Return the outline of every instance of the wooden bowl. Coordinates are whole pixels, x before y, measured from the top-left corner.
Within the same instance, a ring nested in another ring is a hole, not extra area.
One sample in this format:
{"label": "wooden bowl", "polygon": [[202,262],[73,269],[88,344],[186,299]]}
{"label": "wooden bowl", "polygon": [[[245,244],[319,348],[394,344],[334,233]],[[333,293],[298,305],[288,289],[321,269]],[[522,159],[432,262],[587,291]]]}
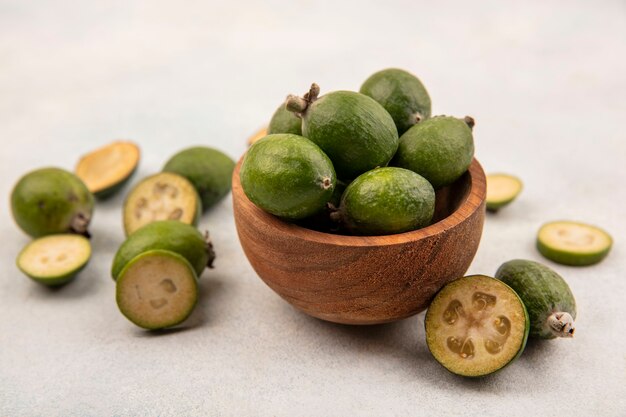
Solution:
{"label": "wooden bowl", "polygon": [[395,235],[358,237],[324,233],[304,228],[282,220],[256,207],[243,193],[239,176],[241,159],[233,172],[232,190],[235,221],[241,245],[251,265],[265,283],[288,302],[309,315],[332,322],[348,324],[376,324],[402,319],[423,311],[439,289],[452,280],[462,277],[467,270],[477,250],[481,236],[485,214],[486,179],[481,165],[474,159],[468,171],[452,185],[437,192],[435,222],[427,228]]}

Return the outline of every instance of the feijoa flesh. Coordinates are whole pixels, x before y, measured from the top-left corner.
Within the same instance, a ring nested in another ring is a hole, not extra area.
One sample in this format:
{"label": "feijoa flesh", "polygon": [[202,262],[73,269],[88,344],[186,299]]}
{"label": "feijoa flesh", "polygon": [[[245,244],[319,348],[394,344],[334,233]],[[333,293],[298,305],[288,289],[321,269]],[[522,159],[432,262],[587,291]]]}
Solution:
{"label": "feijoa flesh", "polygon": [[523,186],[522,181],[517,177],[507,174],[501,174],[490,174],[486,176],[487,182],[486,207],[489,211],[495,212],[509,204],[521,193]]}
{"label": "feijoa flesh", "polygon": [[177,174],[164,172],[146,178],[137,184],[129,193],[124,204],[123,220],[125,232],[127,236],[148,223],[161,220],[176,220],[187,224],[196,225],[202,210],[201,201],[193,185],[185,178]]}
{"label": "feijoa flesh", "polygon": [[338,212],[343,226],[352,233],[362,235],[380,235],[400,233],[417,229],[428,225],[433,217],[435,205],[435,191],[429,182],[421,176],[411,171],[395,167],[386,167],[372,170],[365,173],[356,178],[346,189],[342,195],[340,207]]}
{"label": "feijoa flesh", "polygon": [[588,224],[570,221],[555,221],[543,225],[538,232],[537,241],[537,248],[544,257],[558,263],[573,266],[585,266],[597,263],[604,259],[608,254],[612,246],[612,238],[605,230]]}
{"label": "feijoa flesh", "polygon": [[252,145],[247,152],[241,165],[240,174],[242,188],[247,197],[256,205],[267,212],[286,219],[300,219],[310,216],[323,209],[333,194],[337,179],[332,162],[316,144],[304,137],[292,134],[269,135]]}
{"label": "feijoa flesh", "polygon": [[332,92],[318,98],[319,87],[315,83],[304,97],[288,96],[287,109],[298,114],[302,119],[302,131],[304,136],[319,146],[331,159],[339,179],[350,180],[365,172],[377,167],[386,166],[394,155],[398,147],[398,134],[392,117],[378,102],[363,94],[347,91]]}
{"label": "feijoa flesh", "polygon": [[128,181],[136,170],[140,159],[140,148],[135,144],[128,141],[115,141],[115,142],[95,150],[83,156],[79,161],[75,169],[75,173],[85,184],[95,197],[104,199],[113,195],[123,187]]}
{"label": "feijoa flesh", "polygon": [[17,266],[24,274],[39,283],[49,286],[59,286],[71,281],[87,264],[91,256],[91,247],[88,239],[80,235],[72,234],[59,234],[46,236],[36,239],[23,248],[17,258]]}
{"label": "feijoa flesh", "polygon": [[529,320],[527,311],[522,301],[515,291],[501,281],[491,277],[480,275],[462,277],[446,285],[435,297],[428,309],[425,319],[426,337],[428,348],[438,362],[451,372],[458,375],[470,377],[485,376],[501,369],[521,355],[526,344],[529,331]]}
{"label": "feijoa flesh", "polygon": [[519,259],[509,261],[500,266],[495,276],[514,289],[521,299],[526,307],[530,318],[530,336],[535,338],[548,339],[559,337],[572,337],[574,333],[574,320],[576,316],[576,305],[574,297],[568,285],[560,275],[548,267],[537,262]]}
{"label": "feijoa flesh", "polygon": [[302,120],[295,114],[286,109],[285,103],[282,103],[275,111],[269,123],[267,134],[289,133],[302,136]]}
{"label": "feijoa flesh", "polygon": [[198,294],[197,277],[193,268],[185,258],[174,252],[163,250],[152,250],[140,254],[131,260],[122,270],[116,282],[116,299],[119,310],[129,320],[140,327],[152,330],[171,327],[181,323],[191,314],[197,302]]}
{"label": "feijoa flesh", "polygon": [[183,176],[193,184],[201,199],[203,210],[207,210],[222,199],[231,190],[231,179],[235,163],[231,158],[219,150],[202,146],[198,146],[183,150],[174,155],[165,165],[163,169],[164,172],[171,172]]}
{"label": "feijoa flesh", "polygon": [[89,236],[88,227],[92,217],[94,206],[94,199],[93,195],[76,175],[59,168],[43,168],[28,173],[19,180],[13,189],[11,195],[11,207],[14,219],[18,225],[24,232],[33,237],[64,233],[75,233]]}
{"label": "feijoa flesh", "polygon": [[268,134],[267,129],[268,128],[264,127],[255,132],[252,136],[249,137],[247,141],[247,145],[250,146],[267,135]]}
{"label": "feijoa flesh", "polygon": [[434,188],[438,189],[451,184],[466,172],[473,158],[474,148],[472,129],[474,122],[471,118],[460,119],[446,116],[437,116],[414,125],[401,136],[398,150],[391,165],[408,169],[420,174],[430,182]]}
{"label": "feijoa flesh", "polygon": [[369,77],[360,88],[360,93],[371,97],[383,106],[392,117],[398,130],[398,134],[401,135],[414,125],[430,117],[431,113],[431,99],[425,87],[417,77],[406,71],[394,68],[390,68],[377,72]]}

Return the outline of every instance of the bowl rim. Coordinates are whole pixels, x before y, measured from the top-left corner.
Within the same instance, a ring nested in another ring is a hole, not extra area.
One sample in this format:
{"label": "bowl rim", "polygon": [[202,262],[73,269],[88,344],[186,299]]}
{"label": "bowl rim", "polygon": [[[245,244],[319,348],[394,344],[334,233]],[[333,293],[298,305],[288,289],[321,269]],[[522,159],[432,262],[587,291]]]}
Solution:
{"label": "bowl rim", "polygon": [[281,232],[302,240],[324,244],[331,244],[337,246],[381,246],[401,244],[416,241],[430,237],[457,226],[473,215],[483,205],[486,198],[486,177],[482,167],[476,158],[473,159],[468,169],[470,184],[469,191],[466,197],[455,211],[443,219],[426,227],[412,231],[390,235],[364,236],[343,235],[320,232],[290,223],[262,210],[248,199],[241,186],[239,173],[242,162],[245,157],[245,153],[239,160],[234,169],[232,179],[232,199],[240,199],[240,204],[248,206],[259,222],[268,227],[277,229]]}

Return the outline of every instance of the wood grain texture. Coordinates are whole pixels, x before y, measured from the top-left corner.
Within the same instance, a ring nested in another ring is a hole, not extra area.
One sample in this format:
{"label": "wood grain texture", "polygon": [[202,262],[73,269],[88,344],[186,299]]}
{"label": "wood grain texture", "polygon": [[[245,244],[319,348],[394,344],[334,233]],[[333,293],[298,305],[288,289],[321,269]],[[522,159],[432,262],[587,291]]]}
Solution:
{"label": "wood grain texture", "polygon": [[242,247],[252,266],[264,282],[290,304],[310,315],[328,321],[347,324],[373,324],[395,321],[423,311],[437,291],[447,283],[462,276],[467,270],[477,250],[482,232],[485,213],[486,180],[483,170],[477,160],[473,161],[467,173],[451,186],[437,192],[435,223],[423,229],[395,235],[358,237],[321,233],[286,222],[261,210],[248,200],[242,190],[239,178],[240,160],[233,174],[233,203],[236,226]]}

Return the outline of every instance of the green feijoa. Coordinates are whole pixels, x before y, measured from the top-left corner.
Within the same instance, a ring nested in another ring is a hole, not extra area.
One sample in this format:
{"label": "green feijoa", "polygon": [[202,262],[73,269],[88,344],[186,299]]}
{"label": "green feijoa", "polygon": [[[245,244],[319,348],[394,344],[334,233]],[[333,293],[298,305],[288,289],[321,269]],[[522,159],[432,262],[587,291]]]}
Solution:
{"label": "green feijoa", "polygon": [[338,177],[343,180],[350,180],[365,172],[377,167],[386,166],[396,152],[398,145],[398,134],[393,119],[383,107],[373,99],[360,93],[345,91],[332,92],[318,98],[319,87],[314,83],[310,91],[302,98],[289,95],[286,108],[302,116],[302,131],[304,136],[314,142],[326,153],[333,163]]}
{"label": "green feijoa", "polygon": [[537,236],[537,249],[546,258],[561,264],[573,266],[586,266],[600,262],[607,256],[612,246],[613,241],[609,233],[598,227],[583,223],[570,221],[555,221],[544,224],[540,229]]}
{"label": "green feijoa", "polygon": [[274,113],[271,119],[267,130],[267,134],[289,133],[302,136],[302,127],[301,129],[302,122],[300,118],[295,114],[286,109],[285,103],[282,103]]}
{"label": "green feijoa", "polygon": [[171,327],[181,323],[191,314],[197,302],[198,296],[197,277],[193,268],[185,258],[178,254],[167,250],[151,250],[140,254],[131,260],[122,270],[116,282],[116,299],[119,310],[126,318],[138,326],[146,329],[153,330]]}
{"label": "green feijoa", "polygon": [[332,196],[336,183],[336,175],[331,161],[319,147],[304,137],[292,134],[274,134],[265,137],[252,145],[246,154],[242,163],[240,173],[241,183],[244,193],[255,205],[272,214],[287,219],[303,219],[323,209]]}
{"label": "green feijoa", "polygon": [[207,210],[223,198],[231,190],[231,179],[235,163],[230,157],[218,150],[212,148],[201,146],[186,149],[179,152],[169,159],[162,170],[165,172],[172,172],[187,178],[195,187],[201,199],[203,210]]}
{"label": "green feijoa", "polygon": [[360,88],[361,93],[374,99],[386,109],[392,117],[396,125],[399,136],[415,124],[430,117],[431,113],[431,100],[427,91],[421,81],[411,73],[400,69],[392,68],[377,72],[369,77]]}
{"label": "green feijoa", "polygon": [[467,117],[463,120],[457,118],[445,116],[437,116],[419,123],[407,130],[400,139],[400,143],[392,165],[409,169],[423,176],[437,189],[453,183],[467,170],[473,158],[474,148],[472,129],[474,123],[473,119]]}
{"label": "green feijoa", "polygon": [[91,247],[88,239],[82,236],[74,234],[59,234],[45,236],[34,240],[23,249],[18,256],[16,262],[19,269],[26,275],[37,282],[49,286],[59,286],[71,281],[87,264],[91,255]]}
{"label": "green feijoa", "polygon": [[435,202],[435,193],[430,183],[418,174],[405,169],[393,167],[385,167],[372,170],[363,174],[355,179],[346,189],[343,194],[339,211],[340,218],[346,229],[355,234],[364,235],[379,235],[401,233],[421,228],[429,224],[434,214]]}
{"label": "green feijoa", "polygon": [[23,176],[14,187],[11,194],[11,205],[13,216],[17,224],[24,232],[33,237],[64,233],[75,233],[90,236],[87,229],[92,217],[94,206],[94,197],[84,184],[76,175],[59,168],[42,168],[31,172]]}
{"label": "green feijoa", "polygon": [[175,220],[165,220],[150,223],[142,227],[130,235],[119,248],[113,260],[111,271],[111,276],[115,280],[125,265],[136,256],[149,250],[158,249],[168,250],[179,254],[186,258],[193,267],[199,278],[207,266],[211,267],[215,257],[212,245],[207,235],[205,238],[195,227]]}
{"label": "green feijoa", "polygon": [[438,362],[452,373],[468,377],[480,377],[496,372],[511,363],[521,355],[525,347],[529,333],[529,317],[523,302],[513,289],[497,279],[481,275],[474,275],[461,278],[448,284],[435,296],[426,313],[425,322],[426,339],[429,350]]}
{"label": "green feijoa", "polygon": [[574,333],[574,320],[576,316],[576,305],[574,297],[568,285],[562,277],[550,268],[535,261],[517,259],[503,263],[496,273],[496,278],[501,280],[515,290],[527,308],[530,319],[530,336],[543,339],[550,339],[558,337],[572,337]]}

